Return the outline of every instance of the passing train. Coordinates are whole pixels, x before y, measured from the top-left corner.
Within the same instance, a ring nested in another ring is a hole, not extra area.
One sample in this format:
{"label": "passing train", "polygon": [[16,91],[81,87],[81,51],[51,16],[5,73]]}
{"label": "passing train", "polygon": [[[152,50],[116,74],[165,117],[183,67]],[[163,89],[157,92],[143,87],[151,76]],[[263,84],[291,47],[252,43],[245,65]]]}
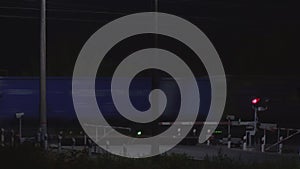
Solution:
{"label": "passing train", "polygon": [[[260,121],[275,123],[284,127],[289,127],[300,128],[298,121],[300,118],[300,82],[297,78],[291,77],[287,78],[249,76],[245,77],[227,76],[227,100],[224,115],[231,114],[243,120],[251,120],[253,116],[250,99],[255,96],[266,98],[271,100],[268,106],[268,110],[259,114]],[[18,122],[15,116],[16,112],[24,112],[24,117],[23,122],[24,128],[36,128],[39,124],[39,77],[0,77],[0,128],[12,128],[17,126]],[[72,77],[47,77],[47,113],[49,129],[54,128],[73,128],[80,127],[74,108],[72,97]],[[180,91],[174,79],[170,78],[160,78],[154,86],[153,79],[145,77],[134,79],[131,84],[129,93],[131,102],[136,109],[143,111],[149,109],[150,104],[148,98],[151,91],[156,88],[162,89],[165,93],[167,97],[167,105],[163,114],[152,126],[164,121],[174,121],[177,113],[180,107]],[[96,78],[96,88],[95,92],[100,110],[110,123],[115,126],[143,127],[143,125],[130,123],[120,115],[114,105],[111,95],[111,78],[106,77]],[[204,121],[209,110],[211,99],[211,90],[209,77],[196,78],[200,94],[200,104],[198,117],[197,121]],[[194,91],[185,91],[189,93]]]}
{"label": "passing train", "polygon": [[[0,77],[0,127],[6,127],[16,123],[15,113],[22,112],[24,113],[24,126],[33,127],[38,124],[39,118],[39,77]],[[65,77],[49,77],[47,80],[47,110],[48,126],[53,127],[70,126],[77,125],[77,119],[73,104],[72,95],[72,79]],[[112,121],[120,121],[121,116],[119,114],[114,105],[111,94],[111,78],[97,78],[96,83],[96,88],[95,92],[99,107],[104,116]],[[129,92],[131,102],[137,110],[144,111],[149,109],[150,104],[148,98],[150,92],[154,89],[152,78],[139,78],[132,81]],[[168,102],[164,114],[164,120],[169,120],[174,112],[178,111],[180,103],[180,92],[174,80],[165,78],[155,87],[163,90],[167,96]],[[208,112],[210,100],[210,84],[208,80],[198,79],[198,85],[200,86],[201,100],[201,110],[198,111],[203,113]]]}

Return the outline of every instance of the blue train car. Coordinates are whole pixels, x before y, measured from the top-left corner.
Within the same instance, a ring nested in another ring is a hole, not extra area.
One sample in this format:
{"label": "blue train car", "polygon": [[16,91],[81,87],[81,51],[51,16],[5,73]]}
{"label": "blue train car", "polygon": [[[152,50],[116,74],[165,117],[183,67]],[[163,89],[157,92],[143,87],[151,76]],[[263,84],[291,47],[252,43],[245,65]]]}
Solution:
{"label": "blue train car", "polygon": [[[24,123],[25,126],[35,128],[39,123],[39,79],[36,77],[2,77],[0,80],[0,127],[7,127],[17,125],[17,120],[15,117],[16,112],[25,112]],[[49,77],[47,80],[47,108],[48,126],[51,127],[71,126],[78,125],[77,119],[73,104],[72,95],[72,79],[69,77]],[[116,109],[112,100],[110,87],[111,83],[111,78],[98,78],[96,81],[96,89],[95,91],[99,107],[106,118],[110,119],[115,122],[121,122],[120,115]],[[150,93],[153,89],[153,82],[151,78],[137,78],[132,81],[130,88],[130,98],[132,103],[135,108],[141,111],[149,109],[150,104],[148,98]],[[167,121],[176,118],[176,114],[179,109],[180,101],[180,96],[178,87],[174,80],[166,78],[162,78],[156,87],[162,89],[166,94],[168,101],[166,108],[161,120]],[[208,111],[210,103],[210,84],[208,79],[198,79],[198,83],[201,95],[201,103],[199,114],[205,117]]]}

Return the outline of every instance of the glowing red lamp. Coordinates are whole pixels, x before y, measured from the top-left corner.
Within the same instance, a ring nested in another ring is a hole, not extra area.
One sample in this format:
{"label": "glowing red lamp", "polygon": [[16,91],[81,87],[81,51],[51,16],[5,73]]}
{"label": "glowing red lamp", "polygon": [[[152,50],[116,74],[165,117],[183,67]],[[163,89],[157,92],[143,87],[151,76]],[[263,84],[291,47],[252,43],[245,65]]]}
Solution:
{"label": "glowing red lamp", "polygon": [[257,104],[260,100],[260,98],[255,98],[252,100],[252,104]]}

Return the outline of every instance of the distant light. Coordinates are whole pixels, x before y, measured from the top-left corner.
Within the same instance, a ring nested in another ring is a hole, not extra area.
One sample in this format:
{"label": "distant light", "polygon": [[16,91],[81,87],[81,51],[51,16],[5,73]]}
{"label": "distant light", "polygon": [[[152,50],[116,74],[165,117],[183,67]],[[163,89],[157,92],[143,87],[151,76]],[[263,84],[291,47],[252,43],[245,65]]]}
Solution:
{"label": "distant light", "polygon": [[260,100],[260,98],[256,98],[252,100],[252,104],[257,104]]}
{"label": "distant light", "polygon": [[213,133],[218,134],[222,134],[222,131],[221,130],[217,130]]}
{"label": "distant light", "polygon": [[142,131],[138,131],[137,134],[139,136],[143,135],[142,134]]}

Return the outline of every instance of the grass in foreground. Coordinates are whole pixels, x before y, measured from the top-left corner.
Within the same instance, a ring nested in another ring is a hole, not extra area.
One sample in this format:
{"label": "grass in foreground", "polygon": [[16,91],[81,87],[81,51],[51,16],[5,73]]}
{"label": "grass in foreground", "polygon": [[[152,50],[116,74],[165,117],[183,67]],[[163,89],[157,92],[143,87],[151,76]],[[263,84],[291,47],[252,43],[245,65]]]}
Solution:
{"label": "grass in foreground", "polygon": [[162,155],[150,158],[142,159],[134,159],[124,158],[108,154],[100,155],[95,158],[91,158],[86,155],[86,153],[65,153],[61,154],[46,152],[38,148],[35,148],[30,145],[23,145],[22,147],[14,148],[0,148],[0,169],[18,169],[22,168],[39,169],[241,169],[239,168],[248,169],[300,169],[300,163],[299,159],[283,159],[278,161],[252,164],[247,164],[237,161],[233,161],[220,153],[218,156],[211,158],[207,158],[201,161],[195,160],[185,155],[178,155],[174,154],[170,155]]}

